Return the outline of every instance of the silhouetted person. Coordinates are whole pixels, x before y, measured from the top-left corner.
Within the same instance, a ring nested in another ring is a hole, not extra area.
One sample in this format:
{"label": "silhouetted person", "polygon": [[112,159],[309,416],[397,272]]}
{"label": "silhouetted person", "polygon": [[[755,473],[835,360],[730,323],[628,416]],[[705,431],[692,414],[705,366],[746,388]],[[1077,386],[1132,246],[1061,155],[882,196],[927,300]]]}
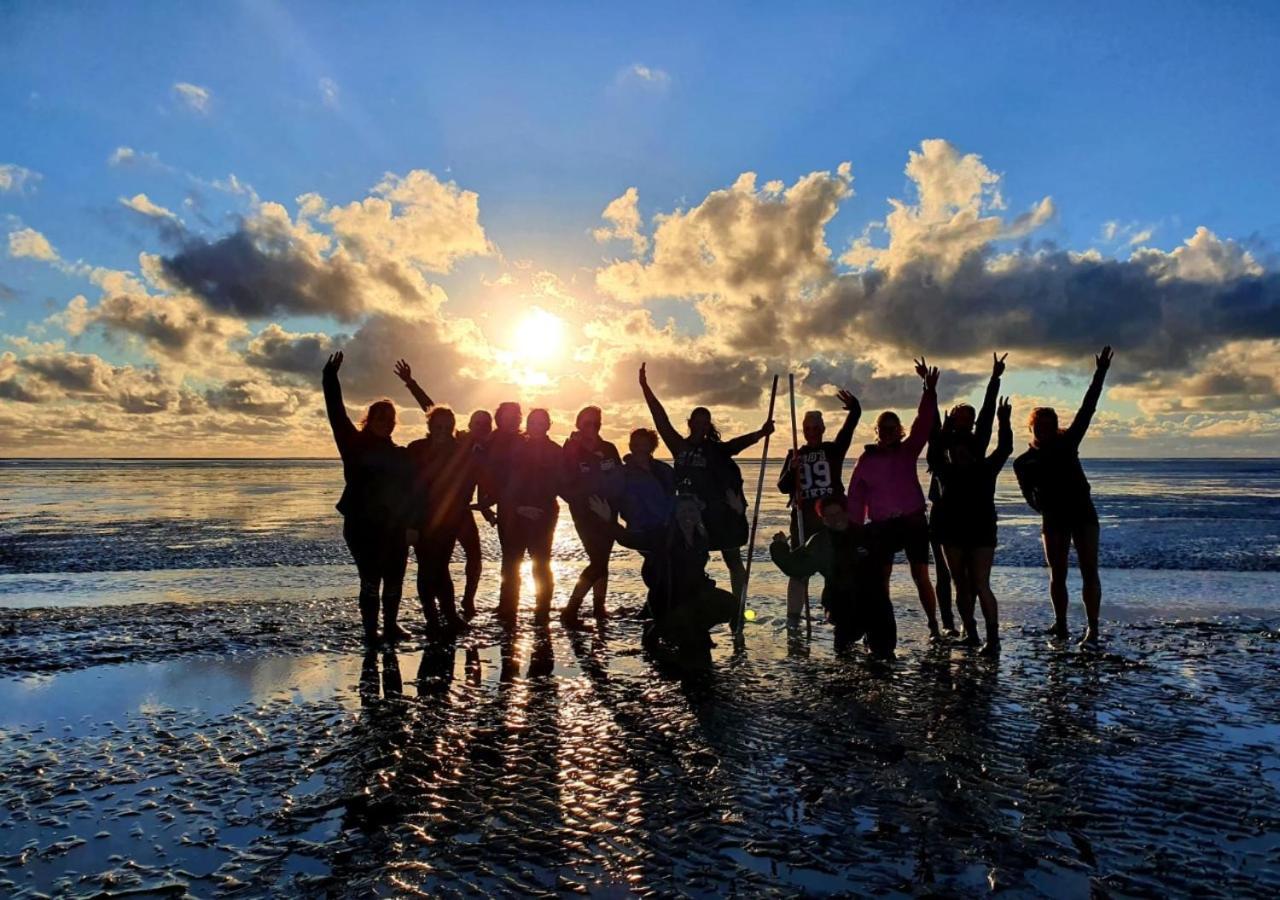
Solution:
{"label": "silhouetted person", "polygon": [[1101,586],[1098,569],[1099,520],[1091,497],[1090,486],[1079,461],[1079,448],[1095,411],[1113,355],[1111,347],[1106,345],[1095,358],[1095,372],[1080,408],[1068,429],[1060,429],[1056,410],[1040,406],[1032,411],[1028,424],[1034,438],[1029,448],[1015,460],[1014,468],[1020,488],[1029,505],[1042,515],[1042,540],[1051,578],[1050,588],[1056,621],[1050,633],[1061,638],[1068,637],[1067,615],[1068,603],[1067,576],[1070,548],[1074,544],[1083,582],[1083,598],[1089,623],[1082,643],[1094,644],[1099,638],[1098,620],[1101,596]]}
{"label": "silhouetted person", "polygon": [[[802,425],[805,442],[796,454],[788,450],[777,489],[791,498],[791,547],[800,547],[800,523],[806,541],[822,527],[822,518],[817,510],[818,501],[834,495],[845,496],[842,470],[862,410],[857,398],[847,390],[840,390],[838,397],[847,413],[834,441],[823,441],[826,428],[821,411],[809,411],[804,416]],[[808,577],[791,577],[788,582],[787,613],[789,620],[796,621],[808,602]]]}
{"label": "silhouetted person", "polygon": [[411,636],[397,624],[408,552],[406,537],[410,470],[406,451],[390,439],[396,424],[396,406],[385,398],[372,404],[358,427],[351,422],[344,405],[338,373],[344,357],[341,351],[330,356],[323,369],[322,383],[327,415],[342,462],[345,486],[337,507],[344,517],[343,536],[357,567],[360,580],[359,606],[366,644],[378,642],[378,612],[381,604],[384,637],[388,644]]}
{"label": "silhouetted person", "polygon": [[673,456],[677,483],[697,496],[703,504],[701,519],[712,551],[720,551],[728,569],[734,596],[741,596],[745,581],[745,569],[740,548],[748,542],[749,528],[746,516],[746,500],[741,472],[733,457],[775,430],[773,420],[767,421],[759,430],[724,442],[712,421],[710,411],[704,407],[696,407],[688,417],[688,436],[680,436],[674,428],[667,413],[648,384],[645,364],[641,365],[639,376],[640,384],[657,430]]}
{"label": "silhouetted person", "polygon": [[408,444],[407,451],[413,470],[413,491],[411,497],[410,536],[418,561],[417,588],[429,631],[455,633],[465,629],[466,624],[458,614],[449,564],[458,535],[471,515],[469,506],[476,482],[471,446],[455,437],[455,416],[449,407],[435,406],[428,415],[428,436]]}
{"label": "silhouetted person", "polygon": [[663,526],[668,522],[674,505],[676,489],[675,473],[672,466],[654,457],[660,441],[655,430],[640,428],[632,431],[629,437],[629,452],[623,459],[623,488],[618,502],[620,515],[629,529],[640,531]]}
{"label": "silhouetted person", "polygon": [[888,552],[876,540],[877,525],[853,525],[848,514],[846,497],[838,493],[819,498],[814,506],[823,523],[801,547],[796,548],[783,531],[776,534],[770,547],[771,557],[780,570],[792,578],[806,579],[819,572],[824,576],[822,604],[835,628],[836,650],[845,650],[864,638],[873,656],[892,658],[896,644],[896,620],[883,578],[884,558]]}
{"label": "silhouetted person", "polygon": [[967,403],[956,404],[948,414],[945,430],[942,422],[935,420],[936,425],[930,436],[928,453],[931,475],[928,492],[930,537],[936,575],[936,595],[942,627],[949,637],[957,636],[951,605],[953,578],[939,532],[944,511],[942,491],[936,474],[932,470],[935,448],[944,454],[952,440],[970,440],[972,453],[978,457],[985,456],[989,444],[999,390],[1000,378],[1004,372],[1007,353],[999,357],[993,352],[992,374],[987,385],[980,413],[975,413],[973,406]]}
{"label": "silhouetted person", "polygon": [[[576,429],[563,446],[564,473],[563,494],[568,499],[571,516],[588,558],[588,564],[579,577],[561,614],[562,621],[568,626],[580,624],[579,611],[586,594],[591,591],[593,599],[593,614],[599,625],[607,618],[606,600],[608,585],[608,565],[614,542],[611,526],[617,522],[617,505],[622,486],[622,462],[616,446],[600,437],[602,414],[599,407],[589,406],[580,411],[575,422]],[[587,497],[598,496],[610,504],[613,512],[607,528],[588,507]]]}
{"label": "silhouetted person", "polygon": [[706,571],[710,548],[710,537],[702,519],[700,498],[680,493],[676,498],[669,521],[660,526],[637,531],[612,522],[610,506],[599,497],[591,497],[588,502],[602,522],[610,524],[617,542],[646,555],[642,575],[648,589],[647,604],[653,616],[644,633],[646,645],[662,639],[683,649],[698,650],[712,646],[709,630],[716,625],[731,622],[737,612],[737,602],[731,594],[717,587]]}
{"label": "silhouetted person", "polygon": [[[1010,423],[1011,407],[1006,399],[999,406],[999,433],[996,450],[984,458],[979,449],[983,440],[981,420],[977,434],[952,433],[946,440],[930,443],[929,462],[940,489],[943,504],[935,520],[936,534],[942,543],[956,588],[957,607],[964,627],[966,645],[977,646],[979,642],[974,614],[975,595],[981,604],[986,630],[986,642],[981,651],[983,655],[994,656],[1000,651],[997,602],[990,585],[990,574],[997,542],[996,481],[1013,448],[1013,438]],[[943,429],[945,434],[950,424],[949,418]]]}
{"label": "silhouetted person", "polygon": [[[899,417],[891,411],[882,412],[876,421],[877,443],[867,445],[855,466],[850,479],[849,514],[856,525],[868,520],[882,526],[882,538],[890,552],[904,549],[928,624],[931,641],[940,639],[936,610],[936,602],[929,570],[929,531],[925,511],[925,496],[920,486],[916,464],[937,418],[936,387],[939,370],[927,368],[923,359],[916,364],[916,371],[925,382],[916,417],[909,432],[905,436]],[[892,567],[892,555],[883,566],[886,592]]]}
{"label": "silhouetted person", "polygon": [[[477,528],[472,514],[469,510],[459,530],[458,540],[465,557],[465,583],[462,605],[463,614],[470,619],[476,612],[474,602],[482,572],[482,552]],[[477,457],[482,452],[484,444],[492,430],[492,421],[488,411],[478,410],[471,415],[467,431],[458,433],[457,438],[466,443]],[[434,401],[413,378],[410,365],[403,359],[395,363],[395,372],[409,390],[424,413],[430,413],[434,405]]]}
{"label": "silhouetted person", "polygon": [[548,437],[550,419],[546,410],[536,409],[529,413],[523,435],[518,429],[520,407],[513,403],[503,403],[495,415],[497,429],[489,442],[485,461],[488,485],[482,507],[496,501],[496,520],[502,552],[502,572],[498,615],[505,623],[513,624],[518,614],[520,585],[520,567],[526,553],[531,558],[535,592],[534,624],[545,624],[549,619],[554,580],[551,564],[552,545],[559,512],[558,496],[563,478],[563,449]]}

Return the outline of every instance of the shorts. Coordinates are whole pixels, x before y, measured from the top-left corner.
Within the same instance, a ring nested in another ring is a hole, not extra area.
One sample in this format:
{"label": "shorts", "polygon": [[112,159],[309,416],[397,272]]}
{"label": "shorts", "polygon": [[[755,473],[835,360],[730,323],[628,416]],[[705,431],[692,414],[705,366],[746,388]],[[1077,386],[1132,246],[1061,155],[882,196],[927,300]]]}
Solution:
{"label": "shorts", "polygon": [[935,527],[932,532],[934,540],[944,547],[958,547],[964,549],[993,548],[997,547],[997,524],[995,518],[976,521],[944,521],[940,527]]}
{"label": "shorts", "polygon": [[1044,512],[1042,516],[1042,534],[1048,531],[1069,531],[1074,533],[1077,529],[1099,525],[1098,515],[1092,502],[1090,498],[1086,502],[1073,508]]}
{"label": "shorts", "polygon": [[903,550],[909,563],[913,565],[930,564],[930,530],[923,508],[917,512],[885,520],[875,523],[879,544],[884,551],[890,554]]}

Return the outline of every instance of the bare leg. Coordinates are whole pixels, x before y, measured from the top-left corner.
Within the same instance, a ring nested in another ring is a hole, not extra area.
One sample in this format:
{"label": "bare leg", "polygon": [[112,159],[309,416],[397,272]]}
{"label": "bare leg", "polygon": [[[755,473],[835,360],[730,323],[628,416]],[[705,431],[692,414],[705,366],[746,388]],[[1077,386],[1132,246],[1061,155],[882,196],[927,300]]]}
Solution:
{"label": "bare leg", "polygon": [[975,602],[975,590],[970,567],[969,552],[964,548],[952,545],[944,548],[946,556],[946,564],[951,573],[955,591],[956,606],[965,632],[964,644],[977,647],[978,641],[974,616]]}
{"label": "bare leg", "polygon": [[1046,526],[1042,529],[1042,539],[1046,561],[1050,570],[1050,594],[1056,621],[1050,632],[1052,636],[1063,638],[1068,636],[1067,616],[1068,600],[1067,577],[1071,536],[1070,531]]}
{"label": "bare leg", "polygon": [[1082,593],[1088,624],[1084,640],[1089,643],[1097,641],[1099,634],[1099,623],[1100,605],[1102,589],[1098,569],[1099,525],[1093,524],[1075,529],[1073,535],[1083,583]]}
{"label": "bare leg", "polygon": [[990,576],[994,555],[994,548],[976,548],[970,552],[970,576],[979,601],[984,619],[986,634],[986,643],[981,651],[986,655],[993,655],[999,652],[1000,647],[997,601],[990,585]]}
{"label": "bare leg", "polygon": [[793,578],[788,580],[787,597],[787,617],[792,620],[799,619],[803,612],[808,598],[808,578]]}
{"label": "bare leg", "polygon": [[921,604],[927,618],[931,637],[940,638],[936,609],[936,600],[928,562],[910,564],[911,575],[916,586]]}
{"label": "bare leg", "polygon": [[741,598],[746,581],[745,567],[740,548],[731,548],[722,551],[722,556],[729,571],[731,590],[735,598]]}

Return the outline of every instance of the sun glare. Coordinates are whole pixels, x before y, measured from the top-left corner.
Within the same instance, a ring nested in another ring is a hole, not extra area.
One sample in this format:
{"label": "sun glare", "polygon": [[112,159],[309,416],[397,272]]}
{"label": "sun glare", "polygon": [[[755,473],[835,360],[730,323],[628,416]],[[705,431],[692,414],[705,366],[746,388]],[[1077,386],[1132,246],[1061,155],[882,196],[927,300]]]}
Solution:
{"label": "sun glare", "polygon": [[565,322],[557,316],[539,308],[535,308],[526,314],[517,324],[514,331],[512,349],[516,357],[523,360],[540,362],[554,359],[560,352],[564,342]]}

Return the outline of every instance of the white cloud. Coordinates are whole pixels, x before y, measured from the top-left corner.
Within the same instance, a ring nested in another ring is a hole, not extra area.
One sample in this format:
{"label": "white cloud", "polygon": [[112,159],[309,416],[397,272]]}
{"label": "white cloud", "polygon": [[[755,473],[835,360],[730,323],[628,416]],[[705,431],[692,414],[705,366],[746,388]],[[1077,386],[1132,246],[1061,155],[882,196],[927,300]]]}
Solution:
{"label": "white cloud", "polygon": [[188,109],[202,115],[206,115],[209,111],[212,98],[212,93],[208,88],[186,82],[178,82],[173,85],[171,89],[173,96]]}
{"label": "white cloud", "polygon": [[592,231],[595,240],[602,243],[614,239],[629,241],[637,254],[643,254],[648,249],[648,238],[640,232],[642,220],[638,208],[638,190],[634,187],[629,187],[624,194],[611,201],[602,213],[602,218],[611,224]]}
{"label": "white cloud", "polygon": [[145,216],[156,218],[162,218],[177,221],[179,217],[170,210],[151,201],[145,193],[139,193],[131,198],[120,198],[119,203]]}
{"label": "white cloud", "polygon": [[657,90],[664,90],[670,86],[672,79],[668,72],[659,68],[653,67],[640,63],[635,63],[622,69],[617,76],[618,84],[631,84],[643,86]]}
{"label": "white cloud", "polygon": [[51,262],[59,260],[59,255],[44,235],[32,228],[25,228],[9,233],[9,255],[16,258],[31,258]]}
{"label": "white cloud", "polygon": [[35,190],[35,184],[42,179],[42,175],[28,168],[15,164],[0,164],[0,193],[14,193],[21,194]]}
{"label": "white cloud", "polygon": [[338,83],[333,79],[329,77],[323,77],[319,79],[318,87],[322,102],[326,106],[332,109],[338,109],[340,102],[340,89]]}

